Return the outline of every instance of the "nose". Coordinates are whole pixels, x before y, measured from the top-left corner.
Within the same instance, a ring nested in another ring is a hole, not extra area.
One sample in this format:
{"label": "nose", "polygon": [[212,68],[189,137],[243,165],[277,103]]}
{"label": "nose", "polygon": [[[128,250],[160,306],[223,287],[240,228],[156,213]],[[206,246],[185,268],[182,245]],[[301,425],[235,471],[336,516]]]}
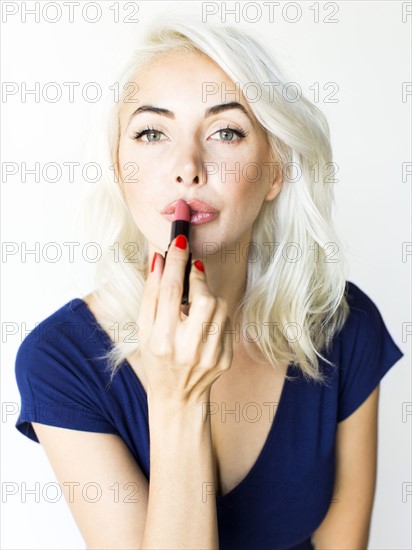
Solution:
{"label": "nose", "polygon": [[[190,184],[190,175],[189,178],[185,179],[180,176],[177,176],[176,180],[180,183],[186,183],[187,180]],[[199,183],[199,177],[200,176],[196,175],[192,178],[192,182],[195,183]]]}
{"label": "nose", "polygon": [[183,185],[202,184],[202,164],[198,146],[193,142],[191,146],[186,143],[178,161],[175,166],[176,179],[175,181]]}

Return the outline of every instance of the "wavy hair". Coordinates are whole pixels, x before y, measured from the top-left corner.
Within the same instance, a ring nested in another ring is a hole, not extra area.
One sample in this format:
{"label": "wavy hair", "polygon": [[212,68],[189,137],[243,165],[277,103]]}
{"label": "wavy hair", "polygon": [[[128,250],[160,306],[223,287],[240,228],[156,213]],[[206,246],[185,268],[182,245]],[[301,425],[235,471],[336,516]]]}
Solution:
{"label": "wavy hair", "polygon": [[[324,354],[330,350],[333,337],[343,326],[350,311],[345,297],[346,283],[346,262],[342,256],[342,245],[332,224],[331,211],[334,199],[330,171],[332,156],[328,123],[324,114],[302,94],[290,96],[290,91],[297,88],[290,85],[273,56],[254,34],[230,26],[202,24],[188,17],[170,16],[151,25],[120,75],[118,89],[124,91],[102,119],[104,128],[96,137],[94,148],[102,156],[102,177],[87,199],[84,220],[87,230],[102,246],[102,256],[95,269],[93,295],[100,309],[99,324],[106,332],[113,334],[113,322],[117,328],[111,349],[104,355],[111,380],[124,361],[139,349],[134,322],[138,317],[141,298],[147,274],[148,242],[135,225],[118,181],[119,109],[135,74],[157,56],[175,52],[201,52],[211,59],[243,90],[252,83],[260,90],[259,101],[247,101],[257,120],[266,132],[278,169],[282,171],[283,183],[280,193],[273,200],[264,202],[252,229],[252,243],[257,246],[261,256],[258,262],[248,254],[246,287],[243,297],[236,309],[236,317],[240,312],[243,327],[247,327],[245,342],[256,344],[266,361],[274,366],[286,362],[300,369],[306,379],[318,382],[327,382],[320,368],[319,358],[336,367]],[[256,331],[257,327],[269,327],[273,330]],[[339,250],[339,258],[329,256],[333,253]]]}

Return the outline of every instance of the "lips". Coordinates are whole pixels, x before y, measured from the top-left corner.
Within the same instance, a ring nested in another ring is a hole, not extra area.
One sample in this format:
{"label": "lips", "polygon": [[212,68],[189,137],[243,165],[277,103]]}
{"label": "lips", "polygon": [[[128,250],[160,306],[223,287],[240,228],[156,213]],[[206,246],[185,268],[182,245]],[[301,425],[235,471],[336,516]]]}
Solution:
{"label": "lips", "polygon": [[[207,204],[197,200],[192,200],[188,201],[184,201],[190,206],[191,213],[195,213],[199,212],[204,213],[217,213],[217,210],[211,206]],[[176,206],[179,199],[168,205],[163,209],[161,213],[166,215],[170,214],[174,214]]]}

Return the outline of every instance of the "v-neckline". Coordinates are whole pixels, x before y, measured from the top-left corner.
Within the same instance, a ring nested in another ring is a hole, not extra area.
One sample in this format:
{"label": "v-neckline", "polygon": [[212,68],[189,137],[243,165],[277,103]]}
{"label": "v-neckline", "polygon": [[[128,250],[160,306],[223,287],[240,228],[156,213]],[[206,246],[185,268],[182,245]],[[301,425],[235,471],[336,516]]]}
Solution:
{"label": "v-neckline", "polygon": [[231,490],[223,495],[218,495],[216,492],[216,498],[218,502],[222,502],[225,499],[229,499],[246,485],[250,482],[250,480],[255,474],[265,457],[271,444],[271,442],[276,432],[280,421],[279,417],[285,407],[284,403],[286,399],[285,395],[286,395],[289,384],[288,377],[290,375],[291,365],[289,364],[287,368],[285,377],[274,419],[262,448],[257,458],[249,471],[241,481]]}
{"label": "v-neckline", "polygon": [[[287,369],[275,416],[263,446],[257,458],[249,471],[246,475],[234,488],[224,495],[215,494],[218,504],[230,498],[243,488],[250,480],[256,472],[267,453],[280,421],[279,417],[283,412],[287,391],[289,384],[288,377],[291,373],[291,363],[289,363]],[[102,327],[93,313],[89,308],[86,302],[81,298],[75,298],[74,301],[78,300],[81,304],[86,312],[88,317],[95,323],[103,335],[105,342],[112,346],[114,345],[109,336]],[[135,372],[128,360],[124,359],[125,366],[134,374],[139,388],[145,398],[147,404],[147,394],[140,379]]]}

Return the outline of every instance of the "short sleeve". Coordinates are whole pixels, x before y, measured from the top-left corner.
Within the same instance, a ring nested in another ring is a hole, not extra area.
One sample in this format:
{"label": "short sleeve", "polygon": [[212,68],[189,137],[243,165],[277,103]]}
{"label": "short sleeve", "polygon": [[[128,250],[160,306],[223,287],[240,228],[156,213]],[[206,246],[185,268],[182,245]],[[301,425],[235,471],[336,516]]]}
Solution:
{"label": "short sleeve", "polygon": [[349,334],[350,350],[346,350],[339,377],[339,393],[338,422],[345,420],[361,405],[377,386],[388,371],[404,354],[395,343],[391,336],[375,303],[360,289],[351,283],[350,287],[349,304],[351,308],[351,314]]}
{"label": "short sleeve", "polygon": [[34,441],[39,442],[31,423],[35,422],[52,426],[84,431],[110,433],[117,433],[116,429],[105,417],[104,412],[100,409],[97,398],[86,377],[81,377],[81,367],[70,362],[70,358],[66,357],[61,351],[58,353],[50,347],[45,349],[31,334],[21,344],[16,355],[15,368],[15,376],[21,399],[20,413],[15,426],[21,433]]}

